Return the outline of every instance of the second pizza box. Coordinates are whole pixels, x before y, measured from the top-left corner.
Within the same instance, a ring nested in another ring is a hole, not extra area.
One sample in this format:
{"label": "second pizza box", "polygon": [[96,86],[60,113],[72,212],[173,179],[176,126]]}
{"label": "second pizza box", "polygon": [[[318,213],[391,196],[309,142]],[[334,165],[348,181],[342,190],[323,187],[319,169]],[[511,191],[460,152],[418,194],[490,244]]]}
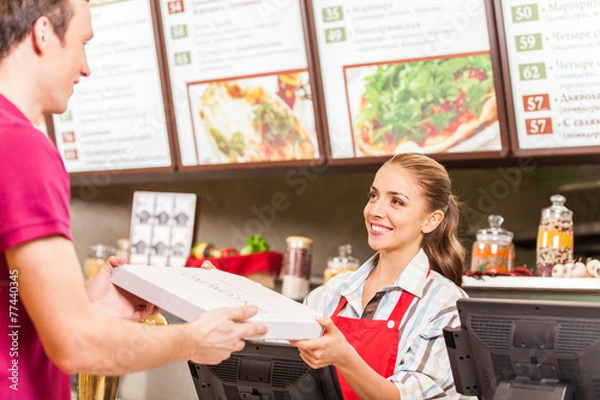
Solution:
{"label": "second pizza box", "polygon": [[114,284],[174,315],[185,321],[192,321],[203,312],[219,308],[246,305],[256,305],[259,309],[258,314],[248,320],[266,325],[269,329],[267,334],[250,339],[292,340],[315,338],[321,336],[322,328],[315,319],[319,314],[312,309],[244,277],[215,269],[168,267],[133,265],[124,265],[114,269],[112,280]]}

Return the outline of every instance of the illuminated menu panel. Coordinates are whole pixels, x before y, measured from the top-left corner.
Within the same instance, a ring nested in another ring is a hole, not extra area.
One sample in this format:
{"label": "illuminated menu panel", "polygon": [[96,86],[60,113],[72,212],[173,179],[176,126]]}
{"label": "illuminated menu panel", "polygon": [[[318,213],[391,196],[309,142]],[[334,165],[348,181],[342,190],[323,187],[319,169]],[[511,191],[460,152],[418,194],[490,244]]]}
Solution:
{"label": "illuminated menu panel", "polygon": [[169,135],[165,118],[160,76],[150,0],[110,1],[91,1],[91,8],[94,37],[86,47],[88,63],[92,72],[90,76],[81,78],[64,114],[53,117],[53,130],[57,146],[64,160],[67,171],[76,173],[80,172],[149,169],[169,169],[172,165]]}
{"label": "illuminated menu panel", "polygon": [[526,153],[530,150],[543,149],[548,154],[561,154],[566,148],[579,148],[581,152],[592,151],[592,146],[599,146],[600,139],[600,1],[542,1],[502,0],[501,9],[506,54],[510,76],[510,88],[513,106],[516,153]]}
{"label": "illuminated menu panel", "polygon": [[272,1],[223,0],[219,1],[162,0],[160,6],[179,145],[180,162],[183,167],[199,167],[210,165],[298,161],[319,159],[321,155],[317,137],[315,117],[305,41],[301,2],[296,0]]}
{"label": "illuminated menu panel", "polygon": [[492,3],[481,0],[444,1],[438,0],[402,1],[364,0],[333,1],[329,0],[311,0],[311,5],[316,34],[331,154],[334,159],[385,156],[400,152],[415,151],[430,153],[461,153],[467,158],[507,152],[501,133],[503,114],[497,110],[503,106],[497,97],[500,80],[495,78],[500,75],[491,48],[488,20]]}

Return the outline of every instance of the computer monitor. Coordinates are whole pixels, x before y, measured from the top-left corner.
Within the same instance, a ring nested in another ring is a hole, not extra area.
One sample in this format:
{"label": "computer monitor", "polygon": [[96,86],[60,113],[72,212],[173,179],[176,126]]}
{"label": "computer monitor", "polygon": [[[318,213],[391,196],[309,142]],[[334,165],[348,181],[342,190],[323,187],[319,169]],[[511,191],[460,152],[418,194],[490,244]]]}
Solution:
{"label": "computer monitor", "polygon": [[333,400],[342,399],[335,368],[331,366],[318,369],[312,369],[301,359],[297,348],[286,343],[266,342],[247,342],[244,350],[232,354],[230,358],[217,365],[205,365],[188,362],[199,400]]}
{"label": "computer monitor", "polygon": [[518,300],[507,300],[471,298],[458,300],[457,305],[462,327],[454,329],[444,328],[444,335],[457,389],[460,393],[487,399],[533,400],[540,399],[600,399],[600,303]]}

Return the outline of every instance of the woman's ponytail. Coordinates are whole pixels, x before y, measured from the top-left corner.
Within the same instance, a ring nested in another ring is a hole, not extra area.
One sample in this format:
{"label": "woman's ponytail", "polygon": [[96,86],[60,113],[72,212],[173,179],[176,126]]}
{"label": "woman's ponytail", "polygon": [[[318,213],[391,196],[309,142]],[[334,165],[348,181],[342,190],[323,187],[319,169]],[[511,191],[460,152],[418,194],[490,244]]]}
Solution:
{"label": "woman's ponytail", "polygon": [[459,206],[455,200],[454,196],[450,195],[448,206],[443,220],[435,230],[425,236],[422,243],[422,247],[429,259],[430,263],[432,269],[449,279],[461,287],[465,255],[465,250],[457,237],[457,229],[459,221]]}

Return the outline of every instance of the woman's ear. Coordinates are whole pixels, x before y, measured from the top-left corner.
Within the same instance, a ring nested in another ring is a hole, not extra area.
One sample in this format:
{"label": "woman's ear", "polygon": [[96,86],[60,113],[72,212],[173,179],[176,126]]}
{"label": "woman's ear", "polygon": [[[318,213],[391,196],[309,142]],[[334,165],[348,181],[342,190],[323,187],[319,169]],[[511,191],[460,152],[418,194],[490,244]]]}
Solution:
{"label": "woman's ear", "polygon": [[422,227],[422,232],[425,234],[431,233],[432,231],[436,229],[443,220],[444,219],[444,215],[443,211],[440,210],[436,210],[430,214],[425,221]]}

